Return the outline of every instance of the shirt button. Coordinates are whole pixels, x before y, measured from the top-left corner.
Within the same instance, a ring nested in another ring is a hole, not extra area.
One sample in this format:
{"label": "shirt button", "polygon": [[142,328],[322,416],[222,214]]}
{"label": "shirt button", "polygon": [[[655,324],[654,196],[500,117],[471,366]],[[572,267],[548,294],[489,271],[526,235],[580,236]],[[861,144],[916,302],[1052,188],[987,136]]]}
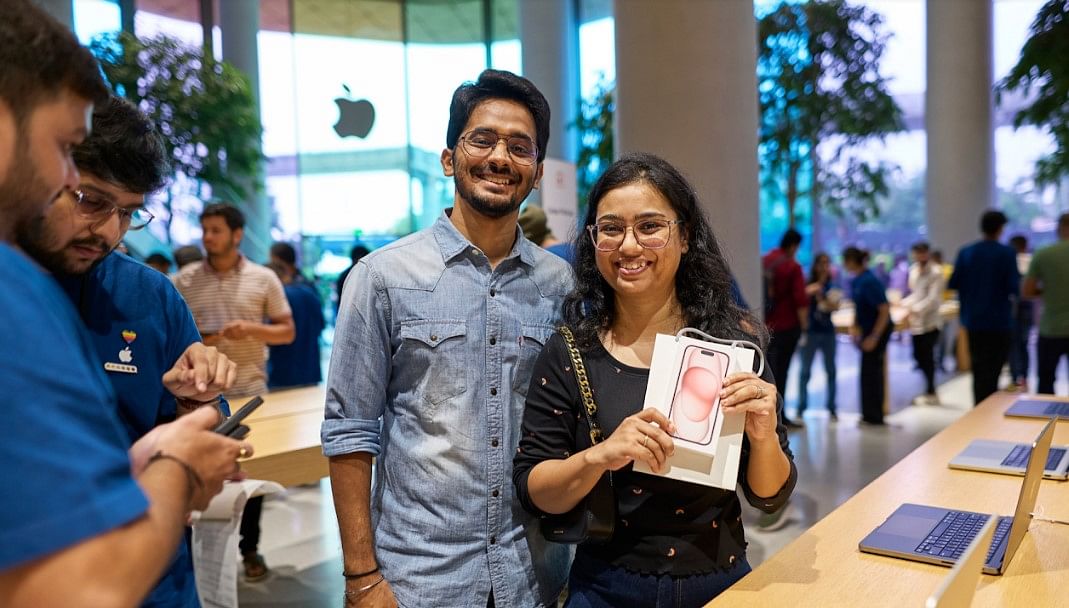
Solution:
{"label": "shirt button", "polygon": [[494,489],[491,494],[495,498],[499,496],[499,490],[495,489]]}
{"label": "shirt button", "polygon": [[489,541],[491,545],[496,544],[496,536],[491,536]]}
{"label": "shirt button", "polygon": [[729,556],[729,564],[733,564],[735,562],[736,558],[734,555],[730,555],[732,556]]}
{"label": "shirt button", "polygon": [[674,557],[676,554],[676,549],[673,547],[669,547],[667,554],[666,552],[667,557]]}
{"label": "shirt button", "polygon": [[490,345],[495,345],[497,341],[496,342],[496,337],[491,337],[489,341]]}
{"label": "shirt button", "polygon": [[490,390],[490,394],[491,396],[495,396],[497,393],[497,389],[495,388],[491,388]]}
{"label": "shirt button", "polygon": [[436,335],[431,335],[430,339],[432,340],[430,341],[436,341],[438,340],[438,336]]}
{"label": "shirt button", "polygon": [[492,288],[493,289],[490,289],[489,293],[491,297],[495,297],[496,295],[496,290]]}
{"label": "shirt button", "polygon": [[497,438],[495,438],[491,440],[491,446],[494,447],[498,447],[499,443],[499,442]]}

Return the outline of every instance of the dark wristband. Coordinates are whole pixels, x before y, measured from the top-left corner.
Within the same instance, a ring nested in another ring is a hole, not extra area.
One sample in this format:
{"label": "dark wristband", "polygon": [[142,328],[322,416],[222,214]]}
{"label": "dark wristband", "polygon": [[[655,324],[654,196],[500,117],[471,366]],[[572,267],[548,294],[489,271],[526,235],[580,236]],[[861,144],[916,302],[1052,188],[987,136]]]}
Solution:
{"label": "dark wristband", "polygon": [[368,575],[373,574],[379,571],[379,567],[375,566],[372,570],[360,573],[352,573],[343,571],[343,577],[348,580],[353,579],[360,578]]}
{"label": "dark wristband", "polygon": [[192,466],[175,456],[158,451],[147,460],[146,468],[158,460],[170,460],[180,465],[184,470],[186,474],[190,500],[194,497],[197,489],[204,490],[204,482],[192,467]]}

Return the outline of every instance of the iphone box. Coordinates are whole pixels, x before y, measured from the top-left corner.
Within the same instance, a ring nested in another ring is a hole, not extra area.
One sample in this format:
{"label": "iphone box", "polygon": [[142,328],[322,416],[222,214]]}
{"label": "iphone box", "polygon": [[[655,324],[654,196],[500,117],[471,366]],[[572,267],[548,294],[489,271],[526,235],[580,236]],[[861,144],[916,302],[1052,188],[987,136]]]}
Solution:
{"label": "iphone box", "polygon": [[754,351],[744,346],[725,345],[686,337],[657,334],[643,408],[657,408],[677,426],[673,439],[676,453],[668,459],[669,470],[662,474],[655,473],[642,461],[634,461],[634,471],[729,490],[736,489],[744,427],[745,413],[725,414],[720,407],[720,392],[724,378],[730,373],[753,370]]}

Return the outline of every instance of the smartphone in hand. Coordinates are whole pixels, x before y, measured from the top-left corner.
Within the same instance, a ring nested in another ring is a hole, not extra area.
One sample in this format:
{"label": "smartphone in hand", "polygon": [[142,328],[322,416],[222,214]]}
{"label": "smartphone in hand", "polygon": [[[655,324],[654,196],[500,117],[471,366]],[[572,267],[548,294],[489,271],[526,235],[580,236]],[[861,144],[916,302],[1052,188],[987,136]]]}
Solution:
{"label": "smartphone in hand", "polygon": [[245,429],[241,436],[248,432],[248,428],[240,423],[264,402],[261,396],[256,396],[246,403],[234,414],[217,425],[213,430],[214,432],[236,438],[242,438],[236,436],[240,429]]}
{"label": "smartphone in hand", "polygon": [[723,383],[729,367],[729,358],[725,353],[707,349],[697,345],[688,345],[684,351],[675,389],[669,412],[669,419],[675,423],[677,430],[674,437],[702,445],[708,445],[720,410],[720,396]]}

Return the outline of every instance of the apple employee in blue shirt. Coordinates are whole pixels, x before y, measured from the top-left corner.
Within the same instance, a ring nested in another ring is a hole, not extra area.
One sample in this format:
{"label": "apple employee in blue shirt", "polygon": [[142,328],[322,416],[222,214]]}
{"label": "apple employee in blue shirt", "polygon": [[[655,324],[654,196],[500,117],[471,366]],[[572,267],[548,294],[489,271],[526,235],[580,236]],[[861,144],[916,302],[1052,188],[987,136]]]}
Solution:
{"label": "apple employee in blue shirt", "polygon": [[[118,397],[118,416],[131,443],[158,425],[206,404],[220,405],[219,394],[233,383],[237,366],[214,348],[203,345],[189,309],[167,276],[114,250],[128,231],[142,229],[154,218],[144,209],[145,195],[161,188],[167,179],[169,165],[163,141],[147,117],[127,101],[114,96],[93,111],[93,131],[72,153],[81,177],[76,191],[62,193],[42,218],[19,236],[19,245],[40,264],[55,275],[89,330],[95,351]],[[183,542],[167,573],[143,605],[158,608],[194,608],[199,607],[190,553]],[[196,369],[205,385],[205,391],[194,388],[184,391],[175,374]],[[73,227],[73,237],[62,241],[58,234]]]}
{"label": "apple employee in blue shirt", "polygon": [[[251,451],[247,444],[210,432],[220,417],[215,408],[202,408],[173,423],[162,425],[131,446],[117,416],[114,394],[82,323],[57,283],[10,243],[35,223],[64,190],[77,188],[79,178],[70,151],[87,136],[93,106],[108,99],[96,62],[67,29],[26,0],[6,0],[0,6],[0,183],[0,345],[0,393],[6,401],[0,412],[0,606],[7,608],[54,606],[134,607],[142,601],[172,558],[190,511],[202,508],[237,469],[236,458]],[[206,391],[205,383],[187,370],[171,370],[174,390]],[[72,227],[60,225],[60,238],[70,238]]]}
{"label": "apple employee in blue shirt", "polygon": [[[525,239],[517,223],[519,206],[541,179],[551,113],[545,98],[529,80],[501,71],[489,70],[454,91],[442,160],[444,175],[455,178],[454,204],[432,226],[370,253],[355,265],[343,293],[328,377],[322,444],[327,454],[344,556],[346,606],[523,607],[554,606],[566,576],[568,547],[547,543],[513,494],[512,468],[532,365],[559,319],[563,299],[573,285],[567,263]],[[372,458],[377,466],[374,489],[371,485]]]}

